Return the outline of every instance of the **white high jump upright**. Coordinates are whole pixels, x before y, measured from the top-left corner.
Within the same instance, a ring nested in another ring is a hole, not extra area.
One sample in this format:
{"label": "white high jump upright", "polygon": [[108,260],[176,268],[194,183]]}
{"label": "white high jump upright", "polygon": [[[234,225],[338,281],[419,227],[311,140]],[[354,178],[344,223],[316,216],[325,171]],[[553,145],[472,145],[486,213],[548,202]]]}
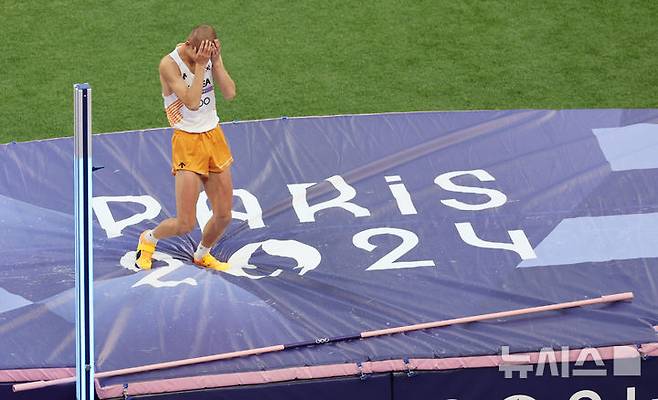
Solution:
{"label": "white high jump upright", "polygon": [[92,195],[92,149],[91,108],[91,88],[88,83],[74,84],[74,210],[75,232],[75,273],[76,307],[76,399],[81,400],[94,400],[94,340],[93,307],[93,256],[92,215],[91,203]]}

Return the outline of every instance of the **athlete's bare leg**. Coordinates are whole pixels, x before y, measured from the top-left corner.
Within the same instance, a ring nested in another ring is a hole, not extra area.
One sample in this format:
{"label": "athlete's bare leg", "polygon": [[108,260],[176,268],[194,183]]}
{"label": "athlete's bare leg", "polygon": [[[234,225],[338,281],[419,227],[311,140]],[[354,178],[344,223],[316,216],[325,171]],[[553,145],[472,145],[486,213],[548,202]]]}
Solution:
{"label": "athlete's bare leg", "polygon": [[209,173],[208,178],[203,180],[205,191],[211,204],[213,214],[204,229],[201,242],[202,246],[210,248],[216,243],[231,221],[232,217],[231,213],[232,207],[233,189],[231,173],[230,168],[221,173]]}
{"label": "athlete's bare leg", "polygon": [[191,171],[180,170],[176,172],[175,180],[176,206],[177,214],[175,218],[169,218],[161,222],[153,231],[153,236],[159,240],[169,237],[183,235],[192,231],[196,224],[196,206],[200,191],[200,187],[202,182],[201,176]]}

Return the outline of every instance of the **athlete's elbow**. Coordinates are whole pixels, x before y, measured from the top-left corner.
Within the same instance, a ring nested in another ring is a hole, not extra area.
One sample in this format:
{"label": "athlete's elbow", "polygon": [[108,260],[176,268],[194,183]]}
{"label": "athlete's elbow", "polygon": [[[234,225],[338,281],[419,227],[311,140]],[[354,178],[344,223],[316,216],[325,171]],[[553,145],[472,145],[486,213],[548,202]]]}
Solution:
{"label": "athlete's elbow", "polygon": [[193,111],[197,111],[199,108],[199,103],[186,102],[185,105],[189,110]]}
{"label": "athlete's elbow", "polygon": [[234,99],[236,95],[236,91],[235,89],[231,89],[224,92],[222,92],[223,98],[228,101],[230,101]]}

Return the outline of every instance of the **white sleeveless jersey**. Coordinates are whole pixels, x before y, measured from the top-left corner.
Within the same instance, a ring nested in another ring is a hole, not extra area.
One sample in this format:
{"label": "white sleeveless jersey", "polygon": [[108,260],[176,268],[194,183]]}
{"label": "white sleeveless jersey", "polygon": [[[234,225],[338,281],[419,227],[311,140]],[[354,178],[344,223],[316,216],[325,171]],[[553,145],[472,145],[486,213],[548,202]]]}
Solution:
{"label": "white sleeveless jersey", "polygon": [[[208,131],[215,128],[219,122],[216,110],[216,105],[212,72],[212,64],[209,60],[204,71],[204,79],[202,87],[202,92],[199,109],[195,111],[191,110],[183,104],[182,100],[174,93],[167,96],[163,95],[165,111],[171,127],[191,133],[199,133]],[[195,77],[181,58],[176,47],[169,55],[175,61],[179,68],[182,78],[185,82],[188,88],[191,87]]]}

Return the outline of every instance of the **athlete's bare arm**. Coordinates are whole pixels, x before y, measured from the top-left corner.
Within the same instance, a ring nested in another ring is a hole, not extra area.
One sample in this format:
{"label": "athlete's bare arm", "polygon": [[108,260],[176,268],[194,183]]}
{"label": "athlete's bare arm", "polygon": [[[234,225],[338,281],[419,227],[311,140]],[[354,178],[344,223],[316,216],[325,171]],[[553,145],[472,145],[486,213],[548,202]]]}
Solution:
{"label": "athlete's bare arm", "polygon": [[221,54],[221,42],[215,38],[211,59],[213,67],[212,72],[214,81],[218,83],[221,92],[224,99],[231,100],[236,96],[236,86],[224,66]]}
{"label": "athlete's bare arm", "polygon": [[195,52],[193,58],[195,64],[193,72],[195,77],[193,81],[192,86],[188,88],[184,80],[181,80],[180,71],[174,60],[167,56],[162,59],[159,66],[159,70],[163,87],[163,94],[167,95],[173,91],[176,95],[185,105],[189,110],[196,110],[199,108],[202,92],[204,72],[205,67],[212,54],[214,46],[211,41],[204,41]]}

